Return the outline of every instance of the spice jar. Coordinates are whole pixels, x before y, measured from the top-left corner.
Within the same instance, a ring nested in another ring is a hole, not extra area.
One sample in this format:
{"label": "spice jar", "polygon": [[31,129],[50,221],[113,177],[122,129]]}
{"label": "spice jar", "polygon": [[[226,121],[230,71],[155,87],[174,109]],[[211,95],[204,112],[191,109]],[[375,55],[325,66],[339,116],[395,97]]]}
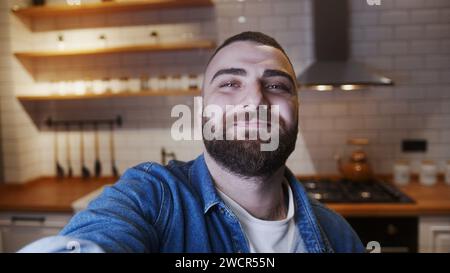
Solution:
{"label": "spice jar", "polygon": [[119,81],[119,92],[124,92],[128,91],[128,81],[129,81],[128,77],[121,77]]}
{"label": "spice jar", "polygon": [[120,92],[121,91],[121,87],[120,80],[116,78],[115,78],[110,81],[111,85],[110,83],[112,93],[114,93],[115,94]]}
{"label": "spice jar", "polygon": [[110,78],[103,78],[102,81],[102,86],[103,92],[108,93],[112,92],[111,83]]}
{"label": "spice jar", "polygon": [[149,77],[146,75],[142,75],[140,78],[140,90],[143,91],[147,91],[149,88]]}
{"label": "spice jar", "polygon": [[163,90],[167,89],[167,82],[168,84],[167,76],[163,75],[162,75],[158,77],[158,81],[157,86],[158,86],[157,90]]}
{"label": "spice jar", "polygon": [[398,185],[405,185],[409,183],[410,181],[410,174],[411,170],[410,166],[409,161],[403,160],[398,160],[394,165],[394,176],[393,174],[394,179],[394,183]]}
{"label": "spice jar", "polygon": [[192,74],[190,75],[189,76],[189,90],[195,90],[199,89],[197,77],[197,76]]}
{"label": "spice jar", "polygon": [[133,93],[137,93],[140,92],[141,88],[141,80],[137,78],[132,78],[128,80],[128,85],[127,89],[131,92]]}
{"label": "spice jar", "polygon": [[151,77],[148,82],[148,86],[151,91],[157,91],[159,88],[159,84],[158,77],[154,76],[155,77]]}
{"label": "spice jar", "polygon": [[429,186],[436,184],[437,180],[437,167],[434,163],[433,161],[427,160],[423,160],[420,169],[420,182],[422,185]]}
{"label": "spice jar", "polygon": [[104,86],[102,80],[97,79],[93,81],[93,93],[96,94],[100,94],[104,92],[105,92]]}

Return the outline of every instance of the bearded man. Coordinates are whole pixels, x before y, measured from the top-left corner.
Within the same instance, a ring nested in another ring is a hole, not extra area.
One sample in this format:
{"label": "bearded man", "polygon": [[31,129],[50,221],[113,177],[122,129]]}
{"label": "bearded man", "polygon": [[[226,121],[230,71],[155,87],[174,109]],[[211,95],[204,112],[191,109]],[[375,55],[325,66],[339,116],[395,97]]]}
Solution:
{"label": "bearded man", "polygon": [[[212,138],[203,131],[204,152],[193,161],[183,162],[174,160],[165,166],[152,162],[143,163],[127,170],[117,183],[105,189],[101,195],[89,204],[87,209],[75,215],[59,235],[42,239],[24,248],[21,252],[65,252],[68,246],[76,242],[80,252],[204,252],[267,253],[280,252],[287,253],[302,252],[306,253],[329,252],[363,252],[364,248],[356,234],[343,218],[315,200],[310,199],[301,184],[285,165],[287,159],[294,150],[298,131],[298,114],[299,106],[295,73],[292,65],[284,50],[273,38],[258,32],[245,32],[229,38],[217,48],[206,67],[202,92],[204,107],[214,106],[223,110],[222,118],[203,116],[203,128],[208,123],[221,138]],[[277,140],[275,149],[261,149],[270,140],[259,138],[261,128],[268,128]],[[244,119],[236,119],[240,111],[254,107],[268,110],[267,115],[245,115]],[[256,131],[256,139],[248,137]],[[245,135],[244,139],[237,138],[238,134]],[[242,109],[227,112],[227,109]]]}

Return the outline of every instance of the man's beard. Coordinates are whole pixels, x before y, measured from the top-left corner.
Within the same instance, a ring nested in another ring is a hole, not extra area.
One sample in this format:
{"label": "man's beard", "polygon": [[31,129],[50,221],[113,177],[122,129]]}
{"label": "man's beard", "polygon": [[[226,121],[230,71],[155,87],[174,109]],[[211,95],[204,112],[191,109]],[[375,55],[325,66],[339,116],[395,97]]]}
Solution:
{"label": "man's beard", "polygon": [[[285,164],[287,159],[295,148],[298,130],[297,124],[291,128],[287,128],[287,126],[283,119],[279,116],[279,143],[278,148],[272,151],[261,151],[261,140],[249,140],[247,131],[245,140],[226,140],[226,127],[224,123],[223,127],[224,131],[222,140],[212,139],[214,140],[208,140],[203,137],[203,141],[207,151],[216,162],[223,167],[234,174],[244,178],[257,177],[268,177]],[[202,121],[203,128],[208,119],[204,117]],[[224,121],[225,124],[225,116]]]}

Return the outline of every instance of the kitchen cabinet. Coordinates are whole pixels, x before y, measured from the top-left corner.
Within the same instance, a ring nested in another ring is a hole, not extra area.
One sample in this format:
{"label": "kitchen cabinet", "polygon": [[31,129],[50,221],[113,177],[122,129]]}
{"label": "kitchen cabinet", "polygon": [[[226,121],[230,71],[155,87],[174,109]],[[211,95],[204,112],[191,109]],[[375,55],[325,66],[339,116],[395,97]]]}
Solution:
{"label": "kitchen cabinet", "polygon": [[420,217],[419,224],[419,248],[421,253],[450,253],[450,216],[424,216]]}
{"label": "kitchen cabinet", "polygon": [[49,213],[22,212],[18,213],[14,212],[0,212],[0,252],[15,252],[17,251],[26,245],[34,241],[47,236],[57,235],[60,230],[66,225],[72,216],[72,213]]}

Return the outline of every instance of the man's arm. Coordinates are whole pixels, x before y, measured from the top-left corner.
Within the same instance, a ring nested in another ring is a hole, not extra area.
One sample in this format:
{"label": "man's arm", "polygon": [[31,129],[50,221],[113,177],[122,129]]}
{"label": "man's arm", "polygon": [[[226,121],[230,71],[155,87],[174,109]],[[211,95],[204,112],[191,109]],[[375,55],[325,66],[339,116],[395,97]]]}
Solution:
{"label": "man's arm", "polygon": [[137,168],[133,168],[128,170],[114,186],[106,187],[100,196],[91,202],[86,210],[82,211],[74,216],[58,236],[51,237],[40,240],[24,248],[19,252],[74,252],[74,248],[80,246],[80,252],[157,252],[159,248],[159,240],[155,228],[155,224],[161,208],[162,186],[159,181],[149,181],[149,177],[144,171]]}

